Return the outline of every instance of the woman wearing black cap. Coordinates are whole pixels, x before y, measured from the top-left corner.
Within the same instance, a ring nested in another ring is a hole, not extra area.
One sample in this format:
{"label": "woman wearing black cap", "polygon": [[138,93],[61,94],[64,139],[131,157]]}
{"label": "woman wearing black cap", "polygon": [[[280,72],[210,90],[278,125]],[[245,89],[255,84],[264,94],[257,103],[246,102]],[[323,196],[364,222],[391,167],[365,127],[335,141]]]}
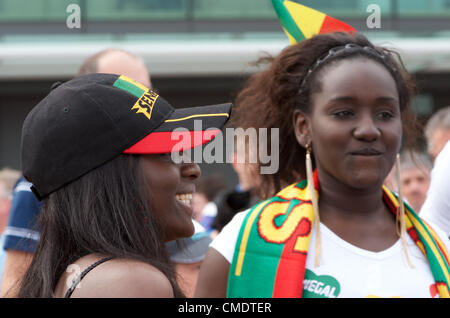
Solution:
{"label": "woman wearing black cap", "polygon": [[[41,228],[40,241],[32,262],[19,288],[19,297],[182,297],[164,242],[193,235],[194,231],[190,201],[195,190],[193,181],[199,177],[200,169],[196,163],[174,163],[171,154],[173,150],[183,151],[210,141],[212,133],[191,139],[194,120],[202,120],[203,129],[215,127],[215,135],[229,118],[230,104],[180,109],[176,110],[161,97],[140,84],[126,77],[107,74],[91,74],[78,77],[56,88],[30,112],[24,123],[22,138],[22,166],[25,178],[33,184],[32,190],[39,199],[44,201],[39,224]],[[172,131],[176,128],[185,128],[173,138]]]}
{"label": "woman wearing black cap", "polygon": [[262,197],[269,198],[244,212],[237,214],[212,243],[202,266],[196,291],[196,297],[303,297],[307,298],[368,297],[449,297],[450,270],[448,250],[450,243],[443,232],[420,219],[412,210],[382,184],[394,164],[402,142],[403,132],[410,132],[414,126],[411,116],[410,104],[412,83],[408,74],[390,51],[373,45],[364,36],[338,33],[316,36],[286,48],[276,57],[270,60],[271,64],[266,70],[251,77],[237,99],[234,117],[242,128],[254,127],[279,128],[280,170],[273,175],[262,175]]}

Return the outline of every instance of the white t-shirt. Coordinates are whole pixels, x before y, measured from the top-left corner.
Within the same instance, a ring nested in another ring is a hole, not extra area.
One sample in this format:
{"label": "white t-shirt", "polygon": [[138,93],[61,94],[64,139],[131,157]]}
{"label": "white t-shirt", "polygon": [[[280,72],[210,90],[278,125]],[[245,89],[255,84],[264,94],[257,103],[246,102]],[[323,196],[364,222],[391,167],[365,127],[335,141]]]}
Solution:
{"label": "white t-shirt", "polygon": [[[320,227],[321,235],[321,259],[319,267],[314,267],[315,249],[315,227],[313,227],[306,265],[303,296],[307,297],[324,296],[332,298],[337,297],[351,298],[370,297],[381,297],[386,298],[391,297],[422,298],[439,297],[428,261],[410,237],[406,234],[407,251],[414,268],[410,267],[407,263],[400,239],[394,245],[381,252],[373,252],[359,248],[343,240],[331,231],[328,227],[321,223]],[[237,214],[232,220],[219,234],[210,245],[226,258],[228,262],[232,261],[239,231],[245,217],[249,210]],[[450,249],[450,242],[441,230],[431,225],[444,242],[447,248]]]}
{"label": "white t-shirt", "polygon": [[449,140],[445,146],[436,158],[434,167],[431,172],[431,180],[429,189],[427,193],[427,197],[420,211],[420,216],[426,220],[431,222],[437,225],[445,232],[448,237],[450,237],[450,142]]}

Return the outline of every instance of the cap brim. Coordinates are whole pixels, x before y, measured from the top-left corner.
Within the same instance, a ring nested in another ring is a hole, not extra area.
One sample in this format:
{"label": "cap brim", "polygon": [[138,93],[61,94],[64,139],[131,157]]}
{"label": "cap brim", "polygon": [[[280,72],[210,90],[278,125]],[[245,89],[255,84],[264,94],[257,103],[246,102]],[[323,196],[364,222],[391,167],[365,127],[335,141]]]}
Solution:
{"label": "cap brim", "polygon": [[145,137],[129,148],[124,151],[124,153],[133,154],[148,154],[167,153],[184,151],[207,143],[213,139],[221,130],[230,117],[232,104],[228,103],[216,105],[186,108],[177,109],[158,127]]}

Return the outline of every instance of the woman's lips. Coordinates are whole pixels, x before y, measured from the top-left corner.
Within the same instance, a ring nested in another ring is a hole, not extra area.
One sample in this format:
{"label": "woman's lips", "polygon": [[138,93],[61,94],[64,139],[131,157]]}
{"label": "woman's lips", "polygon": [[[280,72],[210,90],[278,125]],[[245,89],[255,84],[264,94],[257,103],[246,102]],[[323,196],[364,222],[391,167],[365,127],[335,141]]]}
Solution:
{"label": "woman's lips", "polygon": [[175,197],[178,201],[190,207],[191,207],[192,197],[193,197],[193,193],[185,193],[183,194],[176,194]]}
{"label": "woman's lips", "polygon": [[382,152],[372,148],[363,148],[365,149],[361,149],[354,151],[350,152],[350,155],[357,156],[378,156],[382,155]]}

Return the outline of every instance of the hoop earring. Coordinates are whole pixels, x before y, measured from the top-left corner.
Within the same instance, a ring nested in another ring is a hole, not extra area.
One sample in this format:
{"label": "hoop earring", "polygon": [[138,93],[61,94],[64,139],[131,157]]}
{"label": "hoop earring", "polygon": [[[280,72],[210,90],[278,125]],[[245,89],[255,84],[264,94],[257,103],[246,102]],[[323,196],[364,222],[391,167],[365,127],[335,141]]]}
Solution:
{"label": "hoop earring", "polygon": [[410,267],[414,268],[413,264],[412,264],[407,251],[406,238],[405,240],[406,230],[405,211],[403,198],[401,181],[400,174],[401,169],[400,162],[400,154],[397,154],[395,171],[396,179],[398,190],[398,201],[399,205],[397,209],[396,218],[396,227],[397,233],[401,240],[406,259]]}
{"label": "hoop earring", "polygon": [[311,148],[308,143],[306,146],[306,167],[307,181],[312,203],[314,215],[314,220],[316,231],[315,257],[315,267],[318,267],[320,265],[321,247],[320,223],[319,210],[317,196],[316,196],[313,178],[312,162],[311,157]]}

